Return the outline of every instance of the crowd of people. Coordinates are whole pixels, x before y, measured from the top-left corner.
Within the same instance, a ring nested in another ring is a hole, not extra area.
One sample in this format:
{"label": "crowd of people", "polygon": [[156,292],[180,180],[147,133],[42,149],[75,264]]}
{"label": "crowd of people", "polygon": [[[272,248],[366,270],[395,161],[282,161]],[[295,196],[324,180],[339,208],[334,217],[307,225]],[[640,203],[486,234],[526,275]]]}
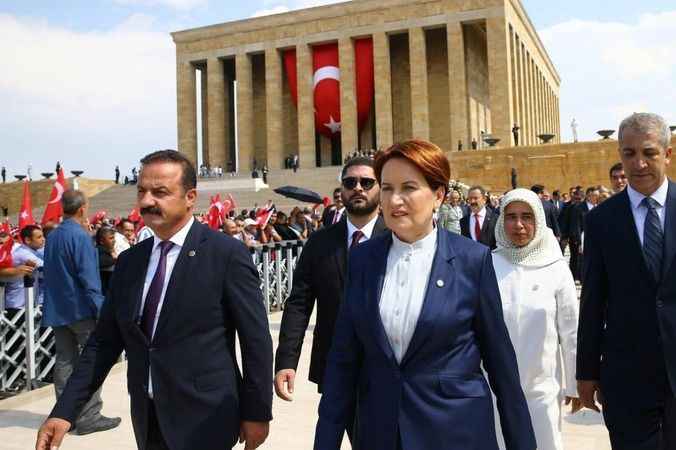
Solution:
{"label": "crowd of people", "polygon": [[[375,155],[353,155],[345,163],[332,203],[323,208],[296,208],[287,215],[271,206],[231,213],[218,231],[198,224],[206,218],[194,212],[196,176],[190,162],[178,152],[162,151],[146,156],[139,175],[138,209],[145,226],[129,221],[89,223],[86,197],[76,190],[63,193],[64,221],[44,237],[40,227],[24,228],[15,249],[16,267],[0,270],[0,275],[44,271],[44,324],[57,329],[56,406],[39,431],[37,449],[57,447],[69,429],[84,434],[117,426],[120,419],[101,417],[98,390],[123,349],[127,354],[134,430],[140,448],[158,449],[229,448],[240,438],[252,450],[266,439],[271,418],[272,388],[280,399],[292,401],[303,338],[317,306],[309,377],[321,394],[314,446],[318,450],[338,450],[346,433],[353,448],[398,450],[444,448],[563,450],[561,423],[564,402],[575,413],[586,407],[603,413],[613,449],[676,449],[676,360],[669,349],[676,343],[672,268],[675,254],[676,186],[665,176],[671,154],[671,130],[660,116],[643,113],[627,117],[619,127],[619,162],[609,168],[608,187],[592,186],[550,191],[542,183],[497,194],[476,185],[463,192],[450,182],[449,160],[434,143],[416,140],[397,143]],[[274,358],[258,276],[246,247],[297,239],[305,241],[282,316],[278,346]],[[242,347],[242,372],[238,371],[233,350],[235,332]]]}

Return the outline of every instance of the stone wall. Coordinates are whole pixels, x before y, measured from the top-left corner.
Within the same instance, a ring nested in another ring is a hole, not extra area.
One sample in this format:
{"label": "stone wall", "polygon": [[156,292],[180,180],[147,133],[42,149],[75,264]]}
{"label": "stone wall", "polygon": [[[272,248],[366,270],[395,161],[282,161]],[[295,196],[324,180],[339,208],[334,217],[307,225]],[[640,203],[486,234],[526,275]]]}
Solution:
{"label": "stone wall", "polygon": [[[9,208],[10,220],[12,224],[16,225],[18,221],[17,215],[21,206],[23,198],[23,182],[11,182],[13,183],[0,184],[0,206]],[[38,223],[41,219],[43,209],[49,199],[55,179],[49,180],[32,181],[30,185],[31,198],[33,209],[34,218]],[[90,198],[108,188],[114,185],[114,181],[79,178],[78,183],[80,189]],[[72,177],[66,180],[68,185],[72,186]]]}
{"label": "stone wall", "polygon": [[[502,192],[511,188],[511,169],[516,167],[519,187],[528,187],[537,183],[543,184],[551,191],[557,189],[567,190],[572,186],[581,185],[586,187],[600,184],[609,187],[609,179],[608,172],[611,166],[619,161],[618,144],[614,139],[595,142],[586,142],[566,144],[554,144],[526,147],[497,148],[497,149],[455,152],[448,152],[451,168],[451,178],[470,185],[479,184],[492,191]],[[676,166],[671,165],[668,174],[672,179],[676,179]],[[676,146],[676,137],[671,143]]]}

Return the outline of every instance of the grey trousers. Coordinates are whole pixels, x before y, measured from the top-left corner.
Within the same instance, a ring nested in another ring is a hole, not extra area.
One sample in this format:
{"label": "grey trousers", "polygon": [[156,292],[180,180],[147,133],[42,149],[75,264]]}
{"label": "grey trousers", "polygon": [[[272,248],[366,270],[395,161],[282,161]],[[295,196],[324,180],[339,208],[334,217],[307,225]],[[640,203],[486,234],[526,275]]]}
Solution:
{"label": "grey trousers", "polygon": [[[81,353],[90,335],[94,330],[96,323],[94,319],[86,319],[71,324],[59,327],[54,327],[56,357],[54,369],[54,385],[57,399],[61,396],[68,380],[78,362]],[[101,417],[100,412],[102,408],[102,401],[100,396],[101,390],[100,388],[85,405],[75,423],[75,427],[83,426],[87,426],[96,421]]]}

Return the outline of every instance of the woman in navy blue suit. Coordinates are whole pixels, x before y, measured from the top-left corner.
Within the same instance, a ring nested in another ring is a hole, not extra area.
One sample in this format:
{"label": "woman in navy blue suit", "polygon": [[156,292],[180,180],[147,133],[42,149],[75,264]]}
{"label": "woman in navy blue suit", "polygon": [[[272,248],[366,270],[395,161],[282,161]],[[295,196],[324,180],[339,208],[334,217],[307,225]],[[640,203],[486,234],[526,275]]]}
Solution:
{"label": "woman in navy blue suit", "polygon": [[520,384],[515,354],[503,319],[500,297],[489,248],[434,226],[433,214],[445,197],[450,176],[449,162],[437,145],[422,141],[408,141],[394,145],[376,157],[375,172],[381,187],[381,205],[386,223],[391,232],[360,245],[350,253],[345,297],[336,325],[332,349],[329,356],[314,445],[315,450],[338,450],[351,412],[358,400],[358,448],[370,450],[429,450],[434,449],[497,450],[492,401],[488,384],[482,374],[482,363],[495,396],[508,450],[534,450],[536,445],[528,409]]}

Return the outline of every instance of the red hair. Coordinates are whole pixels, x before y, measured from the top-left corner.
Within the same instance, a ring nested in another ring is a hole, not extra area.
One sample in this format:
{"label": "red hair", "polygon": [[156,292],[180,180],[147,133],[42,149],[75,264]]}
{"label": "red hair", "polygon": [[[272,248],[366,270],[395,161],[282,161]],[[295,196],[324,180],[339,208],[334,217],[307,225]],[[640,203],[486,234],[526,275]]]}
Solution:
{"label": "red hair", "polygon": [[432,143],[422,140],[409,140],[394,144],[385,150],[377,153],[375,159],[374,167],[375,175],[379,184],[382,182],[381,176],[384,165],[389,161],[396,158],[403,159],[414,165],[420,171],[432,190],[435,191],[440,187],[444,187],[444,193],[447,194],[450,177],[450,164],[447,157],[439,147]]}

